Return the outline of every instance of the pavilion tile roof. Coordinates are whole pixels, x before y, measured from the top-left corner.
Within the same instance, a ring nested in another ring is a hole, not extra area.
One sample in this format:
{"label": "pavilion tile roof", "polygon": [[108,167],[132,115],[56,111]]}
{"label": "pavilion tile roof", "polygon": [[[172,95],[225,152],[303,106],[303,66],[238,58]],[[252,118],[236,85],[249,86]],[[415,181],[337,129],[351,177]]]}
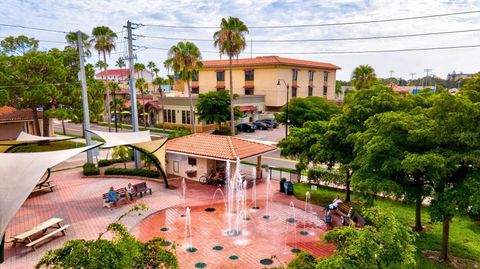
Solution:
{"label": "pavilion tile roof", "polygon": [[[0,122],[4,122],[19,121],[33,120],[33,114],[32,110],[28,109],[17,109],[13,107],[9,106],[2,106],[4,107],[0,107]],[[38,112],[38,116],[40,119],[43,115],[42,112]]]}
{"label": "pavilion tile roof", "polygon": [[106,71],[102,71],[96,74],[96,76],[103,76],[107,75],[114,76],[127,77],[129,74],[129,69],[107,69]]}
{"label": "pavilion tile roof", "polygon": [[[285,65],[293,67],[316,68],[320,69],[333,70],[342,69],[335,65],[329,63],[295,59],[276,56],[260,56],[255,58],[232,59],[232,66],[237,67],[251,67],[256,66],[279,65]],[[228,58],[223,60],[202,60],[203,68],[224,68],[228,67],[229,63]]]}
{"label": "pavilion tile roof", "polygon": [[236,160],[236,158],[243,159],[247,158],[271,151],[276,150],[276,147],[256,142],[229,136],[206,134],[208,133],[198,133],[173,139],[167,142],[166,151],[172,153],[188,154],[225,160]]}

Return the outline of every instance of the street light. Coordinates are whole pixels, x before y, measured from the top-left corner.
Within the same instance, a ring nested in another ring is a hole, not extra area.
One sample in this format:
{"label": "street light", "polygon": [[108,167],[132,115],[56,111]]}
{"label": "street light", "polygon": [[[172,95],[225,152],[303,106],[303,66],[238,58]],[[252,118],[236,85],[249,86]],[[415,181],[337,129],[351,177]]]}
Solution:
{"label": "street light", "polygon": [[289,102],[289,87],[290,87],[288,83],[283,79],[278,79],[277,86],[278,89],[281,85],[280,81],[281,82],[282,81],[286,87],[287,91],[286,93],[287,97],[286,108],[286,116],[285,133],[285,137],[287,137],[288,133],[288,126],[290,122],[289,119],[289,114],[288,116],[289,110],[289,106],[288,108]]}

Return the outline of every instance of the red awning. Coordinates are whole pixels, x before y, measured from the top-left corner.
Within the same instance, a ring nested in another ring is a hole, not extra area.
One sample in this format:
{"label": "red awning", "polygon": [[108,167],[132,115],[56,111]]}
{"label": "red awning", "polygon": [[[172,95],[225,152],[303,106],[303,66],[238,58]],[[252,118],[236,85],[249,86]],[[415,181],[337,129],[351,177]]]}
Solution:
{"label": "red awning", "polygon": [[252,71],[255,69],[251,68],[245,68],[244,71]]}
{"label": "red awning", "polygon": [[252,89],[255,87],[253,86],[243,86],[243,88],[248,89]]}
{"label": "red awning", "polygon": [[222,69],[219,69],[215,70],[215,72],[224,72],[226,70]]}
{"label": "red awning", "polygon": [[254,111],[258,110],[257,109],[257,107],[253,105],[248,105],[244,106],[239,106],[241,112]]}
{"label": "red awning", "polygon": [[225,89],[225,86],[215,86],[216,89]]}

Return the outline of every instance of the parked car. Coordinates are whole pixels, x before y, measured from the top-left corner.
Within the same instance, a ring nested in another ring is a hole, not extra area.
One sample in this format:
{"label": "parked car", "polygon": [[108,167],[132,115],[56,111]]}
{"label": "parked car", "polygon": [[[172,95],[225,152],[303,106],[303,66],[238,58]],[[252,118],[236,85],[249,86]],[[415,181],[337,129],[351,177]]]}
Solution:
{"label": "parked car", "polygon": [[237,125],[236,124],[236,129],[240,132],[253,132],[257,129],[255,125],[254,124],[246,123],[242,123]]}
{"label": "parked car", "polygon": [[269,118],[265,118],[267,119],[263,119],[259,120],[259,121],[267,124],[273,127],[273,128],[277,128],[279,124],[274,120],[276,119]]}
{"label": "parked car", "polygon": [[259,121],[257,121],[253,123],[259,131],[260,130],[268,130],[271,126],[272,128],[272,126],[266,123]]}

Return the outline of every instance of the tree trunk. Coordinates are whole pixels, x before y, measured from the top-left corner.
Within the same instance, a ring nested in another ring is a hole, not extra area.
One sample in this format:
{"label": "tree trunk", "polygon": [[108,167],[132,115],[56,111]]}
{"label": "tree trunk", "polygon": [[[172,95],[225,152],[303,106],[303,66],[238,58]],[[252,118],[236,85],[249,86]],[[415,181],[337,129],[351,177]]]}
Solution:
{"label": "tree trunk", "polygon": [[[111,132],[111,122],[110,103],[110,95],[108,81],[107,67],[105,65],[104,71],[105,69],[106,81],[106,103],[107,117],[108,131]],[[106,54],[107,53],[103,52],[104,63],[106,64]]]}
{"label": "tree trunk", "polygon": [[165,133],[165,129],[164,114],[164,104],[163,91],[160,86],[159,91],[160,91],[161,107],[161,112],[162,128],[164,133]]}
{"label": "tree trunk", "polygon": [[350,169],[347,169],[346,174],[346,179],[345,183],[346,187],[345,202],[349,202],[351,201],[350,194],[351,193],[350,186],[351,173]]}
{"label": "tree trunk", "polygon": [[49,127],[50,127],[49,119],[46,115],[45,111],[44,110],[42,119],[43,121],[43,136],[45,137],[49,137],[50,135]]}
{"label": "tree trunk", "polygon": [[36,107],[34,108],[32,108],[34,122],[35,134],[35,135],[39,136],[43,135],[41,133],[39,121],[38,117],[38,113],[36,109]]}
{"label": "tree trunk", "polygon": [[66,133],[65,120],[63,119],[61,120],[62,124],[62,127],[63,135],[66,135]]}
{"label": "tree trunk", "polygon": [[442,240],[442,241],[440,257],[443,261],[448,261],[448,252],[449,236],[449,232],[451,217],[449,216],[445,216],[444,215],[443,220]]}
{"label": "tree trunk", "polygon": [[145,110],[145,103],[143,89],[141,91],[142,100],[143,114],[142,112],[143,116],[144,126],[146,129],[147,125],[146,119],[147,121]]}
{"label": "tree trunk", "polygon": [[422,231],[423,229],[421,222],[421,215],[422,203],[422,199],[421,195],[419,195],[416,200],[415,205],[416,209],[415,222],[415,230],[418,231]]}
{"label": "tree trunk", "polygon": [[191,81],[187,80],[187,85],[189,97],[190,103],[190,116],[192,129],[192,133],[196,133],[195,126],[195,119],[193,109],[193,100],[191,92],[191,87],[190,82]]}
{"label": "tree trunk", "polygon": [[233,95],[233,87],[232,68],[232,58],[233,57],[229,56],[229,72],[230,96],[230,125],[231,135],[234,136],[235,134],[234,114]]}

